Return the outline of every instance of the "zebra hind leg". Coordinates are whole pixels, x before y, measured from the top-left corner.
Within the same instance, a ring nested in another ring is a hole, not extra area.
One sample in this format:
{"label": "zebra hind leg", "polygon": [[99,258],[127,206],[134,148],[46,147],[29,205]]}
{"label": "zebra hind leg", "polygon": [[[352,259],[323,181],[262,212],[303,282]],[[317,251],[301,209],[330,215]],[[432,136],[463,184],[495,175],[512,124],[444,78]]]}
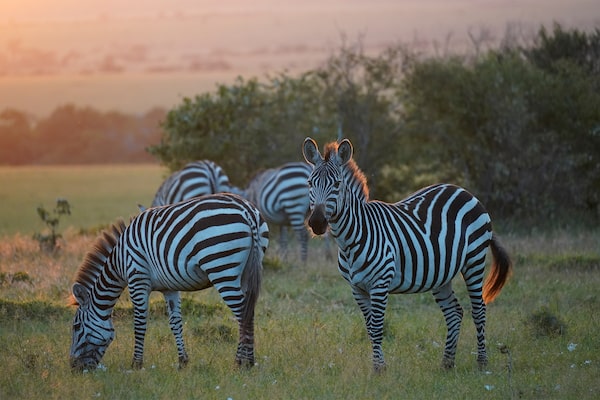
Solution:
{"label": "zebra hind leg", "polygon": [[447,328],[447,334],[443,358],[442,359],[442,368],[447,370],[455,367],[455,357],[463,314],[463,310],[458,301],[452,289],[451,283],[446,285],[433,291],[433,295],[444,316]]}
{"label": "zebra hind leg", "polygon": [[187,365],[189,360],[184,344],[183,337],[183,328],[181,312],[181,300],[179,292],[175,291],[176,292],[165,292],[163,293],[167,307],[169,318],[169,325],[174,336],[178,352],[178,367],[181,369]]}
{"label": "zebra hind leg", "polygon": [[487,366],[488,361],[486,349],[485,328],[486,322],[486,306],[482,297],[482,286],[484,265],[484,259],[481,260],[468,269],[463,275],[470,298],[472,309],[471,313],[475,325],[477,338],[477,362],[480,370],[485,370]]}

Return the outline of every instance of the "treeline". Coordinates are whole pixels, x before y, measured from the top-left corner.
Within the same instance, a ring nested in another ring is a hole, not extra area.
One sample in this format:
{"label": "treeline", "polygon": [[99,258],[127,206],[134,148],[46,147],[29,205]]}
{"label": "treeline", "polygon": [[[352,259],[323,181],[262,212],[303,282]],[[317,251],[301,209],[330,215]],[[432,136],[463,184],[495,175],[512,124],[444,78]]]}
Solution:
{"label": "treeline", "polygon": [[47,164],[83,164],[156,162],[156,158],[147,153],[146,147],[160,142],[161,130],[160,125],[167,111],[160,109],[154,109],[141,116],[124,114],[119,112],[102,112],[86,107],[78,107],[74,105],[66,105],[58,108],[46,118],[37,119],[20,110],[6,109],[0,112],[0,165]]}
{"label": "treeline", "polygon": [[355,158],[368,177],[373,198],[395,201],[421,186],[441,181],[463,185],[479,197],[497,220],[508,219],[525,224],[532,222],[561,222],[573,219],[595,222],[599,220],[600,188],[600,31],[567,30],[556,24],[550,29],[543,27],[530,38],[510,29],[498,44],[489,45],[484,35],[472,38],[472,50],[458,54],[449,50],[423,54],[413,48],[401,45],[389,48],[375,56],[368,55],[359,44],[344,45],[320,68],[295,76],[284,73],[269,77],[264,81],[238,79],[233,85],[222,85],[213,93],[205,93],[186,99],[166,115],[161,143],[151,147],[150,152],[174,169],[193,159],[209,158],[223,166],[235,184],[244,185],[257,170],[301,158],[301,144],[307,135],[323,143],[343,136],[351,139],[355,146]]}

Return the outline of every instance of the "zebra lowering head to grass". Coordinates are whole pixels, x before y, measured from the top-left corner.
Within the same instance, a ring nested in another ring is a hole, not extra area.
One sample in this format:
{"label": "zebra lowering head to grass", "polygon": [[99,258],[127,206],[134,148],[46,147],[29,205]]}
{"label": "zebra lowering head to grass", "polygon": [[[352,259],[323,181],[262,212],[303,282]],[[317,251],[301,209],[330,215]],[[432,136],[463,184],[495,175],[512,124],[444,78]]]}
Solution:
{"label": "zebra lowering head to grass", "polygon": [[240,195],[243,194],[241,190],[231,184],[228,177],[222,168],[211,160],[200,160],[189,163],[181,169],[173,173],[165,179],[157,191],[151,205],[152,207],[170,204],[200,196],[210,194],[229,192]]}
{"label": "zebra lowering head to grass", "polygon": [[[374,371],[379,372],[385,368],[382,341],[384,317],[389,293],[417,293],[431,291],[445,318],[448,332],[441,366],[447,369],[454,367],[456,351],[463,311],[452,289],[452,280],[459,272],[463,276],[471,302],[477,337],[477,361],[480,368],[485,368],[487,361],[485,334],[486,304],[494,300],[511,274],[512,266],[509,256],[492,231],[490,216],[475,197],[462,188],[447,184],[439,184],[424,188],[395,204],[370,200],[366,179],[352,158],[353,148],[349,140],[327,144],[322,156],[314,140],[306,138],[303,147],[304,158],[315,167],[309,179],[310,214],[308,223],[315,234],[323,234],[328,227],[339,247],[338,258],[338,270],[351,286],[353,295],[363,314],[372,348]],[[487,280],[483,284],[485,259],[489,246],[494,259]]]}
{"label": "zebra lowering head to grass", "polygon": [[287,227],[291,226],[298,236],[301,247],[301,259],[304,264],[307,258],[308,234],[305,223],[309,208],[308,188],[307,181],[312,170],[311,166],[303,162],[291,162],[276,168],[269,169],[259,172],[248,184],[244,196],[257,206],[269,224],[280,225],[280,245],[283,251],[287,253]]}
{"label": "zebra lowering head to grass", "polygon": [[214,194],[162,207],[151,208],[136,216],[126,228],[123,222],[114,225],[111,230],[98,239],[93,250],[88,253],[78,271],[72,289],[74,305],[78,305],[73,321],[70,363],[74,370],[93,369],[97,367],[114,336],[112,317],[113,306],[127,287],[133,304],[135,342],[132,367],[142,368],[144,341],[147,325],[150,291],[161,291],[166,301],[170,326],[175,338],[181,368],[189,362],[183,340],[179,291],[196,291],[214,286],[239,322],[239,342],[235,359],[238,365],[252,366],[254,362],[254,312],[261,285],[263,255],[268,245],[268,228],[257,209],[248,201],[234,194]]}

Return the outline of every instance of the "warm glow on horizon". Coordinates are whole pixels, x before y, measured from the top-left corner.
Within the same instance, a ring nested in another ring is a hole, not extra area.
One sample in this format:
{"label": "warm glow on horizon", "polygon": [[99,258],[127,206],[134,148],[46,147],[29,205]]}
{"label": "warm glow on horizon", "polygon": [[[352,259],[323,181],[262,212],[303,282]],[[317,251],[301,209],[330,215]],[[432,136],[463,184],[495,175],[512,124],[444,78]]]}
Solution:
{"label": "warm glow on horizon", "polygon": [[340,46],[343,36],[351,44],[361,38],[364,48],[373,53],[398,42],[432,46],[433,41],[441,43],[450,35],[454,45],[468,44],[467,32],[485,30],[500,39],[509,24],[521,24],[526,31],[536,31],[540,25],[557,21],[566,26],[588,28],[597,27],[600,22],[600,7],[589,0],[527,0],[516,3],[508,0],[491,1],[469,0],[309,0],[305,1],[259,0],[251,2],[244,0],[134,0],[126,2],[119,0],[3,0],[0,4],[0,71],[0,108],[13,107],[39,114],[47,113],[58,105],[68,102],[87,104],[101,108],[142,111],[156,105],[169,107],[184,95],[192,95],[212,88],[216,82],[227,82],[239,75],[261,77],[268,73],[283,71],[304,71],[315,67]]}

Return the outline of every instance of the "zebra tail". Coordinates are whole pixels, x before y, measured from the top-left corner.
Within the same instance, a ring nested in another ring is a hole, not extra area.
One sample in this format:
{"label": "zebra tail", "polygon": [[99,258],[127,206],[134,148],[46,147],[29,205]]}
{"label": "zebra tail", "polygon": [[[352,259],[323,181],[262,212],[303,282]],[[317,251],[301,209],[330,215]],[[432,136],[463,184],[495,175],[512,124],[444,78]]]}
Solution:
{"label": "zebra tail", "polygon": [[259,295],[262,283],[262,269],[263,253],[260,240],[258,226],[253,225],[253,244],[246,264],[243,271],[241,283],[245,298],[245,301],[241,315],[241,324],[247,326],[253,321],[255,308]]}
{"label": "zebra tail", "polygon": [[508,253],[501,243],[498,237],[493,233],[490,244],[491,252],[492,250],[493,260],[491,270],[486,279],[483,289],[483,299],[486,304],[490,303],[499,295],[501,290],[512,274],[512,262]]}

